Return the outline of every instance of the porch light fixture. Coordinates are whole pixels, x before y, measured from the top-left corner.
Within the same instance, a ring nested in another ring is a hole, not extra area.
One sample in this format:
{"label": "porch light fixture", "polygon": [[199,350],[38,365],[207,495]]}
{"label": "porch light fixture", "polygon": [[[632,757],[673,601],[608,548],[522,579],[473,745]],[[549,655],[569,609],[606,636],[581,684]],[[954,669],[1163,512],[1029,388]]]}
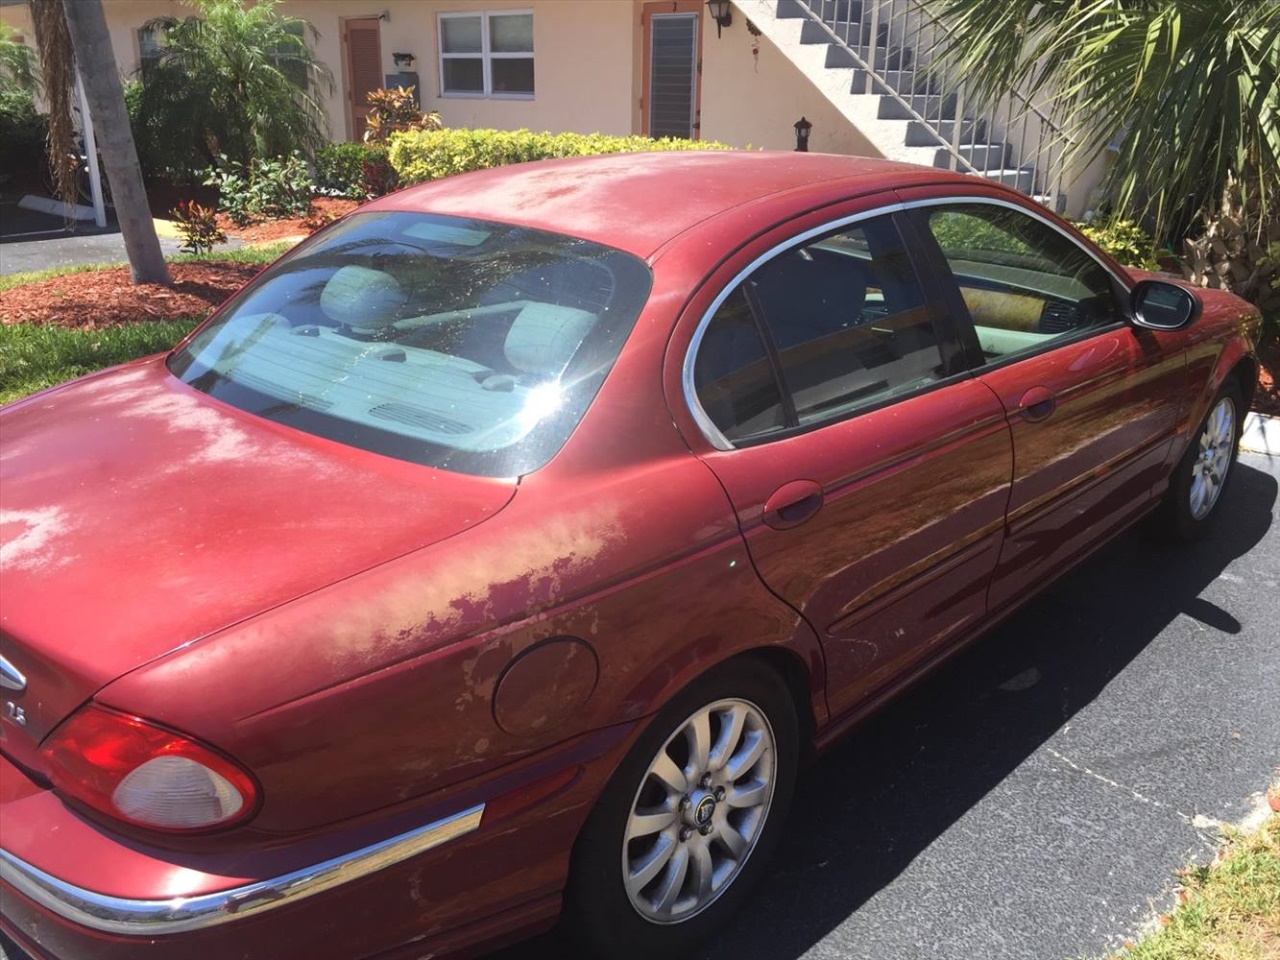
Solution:
{"label": "porch light fixture", "polygon": [[808,145],[809,137],[813,126],[803,115],[799,121],[795,123],[793,127],[796,137],[795,152],[808,152],[809,148]]}
{"label": "porch light fixture", "polygon": [[732,24],[731,0],[707,0],[706,4],[711,15],[717,25],[717,38],[721,36],[721,29]]}
{"label": "porch light fixture", "polygon": [[398,67],[411,67],[416,58],[412,53],[393,52],[392,56],[394,64]]}

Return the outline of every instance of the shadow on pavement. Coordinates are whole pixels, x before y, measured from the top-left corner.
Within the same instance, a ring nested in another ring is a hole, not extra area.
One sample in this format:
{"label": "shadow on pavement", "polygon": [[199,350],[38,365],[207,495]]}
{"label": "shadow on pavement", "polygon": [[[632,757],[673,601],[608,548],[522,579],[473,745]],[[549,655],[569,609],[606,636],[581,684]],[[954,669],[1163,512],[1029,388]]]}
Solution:
{"label": "shadow on pavement", "polygon": [[[1084,563],[1005,623],[871,719],[802,775],[785,834],[768,876],[732,925],[704,955],[705,960],[799,957],[892,882],[914,859],[1091,701],[1180,614],[1230,634],[1242,628],[1230,614],[1199,596],[1229,564],[1258,545],[1274,521],[1277,479],[1242,462],[1213,536],[1197,546],[1155,546],[1138,531],[1126,534]],[[549,960],[576,954],[554,933],[493,954],[489,960]],[[1039,682],[1020,683],[1035,668]]]}

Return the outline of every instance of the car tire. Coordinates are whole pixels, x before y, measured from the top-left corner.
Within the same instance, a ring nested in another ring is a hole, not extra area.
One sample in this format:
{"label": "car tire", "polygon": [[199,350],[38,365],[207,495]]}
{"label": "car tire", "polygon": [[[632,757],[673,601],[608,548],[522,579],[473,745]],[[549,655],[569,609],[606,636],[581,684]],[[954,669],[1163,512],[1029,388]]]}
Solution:
{"label": "car tire", "polygon": [[1155,532],[1167,540],[1196,541],[1207,535],[1220,511],[1221,502],[1233,474],[1238,452],[1244,413],[1243,395],[1237,382],[1230,378],[1218,393],[1174,472],[1162,506],[1153,517]]}
{"label": "car tire", "polygon": [[679,956],[707,939],[737,910],[760,877],[777,843],[793,793],[799,752],[799,729],[795,702],[784,680],[764,662],[744,657],[715,670],[689,685],[656,715],[608,783],[575,844],[561,926],[590,955],[611,960]]}

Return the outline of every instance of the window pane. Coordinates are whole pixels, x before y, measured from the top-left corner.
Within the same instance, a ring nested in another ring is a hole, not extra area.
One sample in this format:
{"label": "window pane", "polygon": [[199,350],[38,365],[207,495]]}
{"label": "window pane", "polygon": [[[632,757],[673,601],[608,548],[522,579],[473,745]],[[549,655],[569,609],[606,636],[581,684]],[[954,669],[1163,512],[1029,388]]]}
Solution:
{"label": "window pane", "polygon": [[1037,349],[1054,338],[1117,321],[1112,280],[1108,272],[1074,242],[1033,217],[1006,207],[976,205],[934,208],[929,217],[930,228],[939,243],[972,318],[984,356],[992,360]]}
{"label": "window pane", "polygon": [[936,332],[906,253],[891,222],[882,218],[787,252],[764,264],[749,280],[777,349],[785,383],[790,390],[800,424],[828,418],[898,393],[910,391],[945,376],[944,361]]}
{"label": "window pane", "polygon": [[497,93],[517,93],[532,94],[534,90],[534,62],[532,58],[503,58],[491,60],[492,76],[492,92]]}
{"label": "window pane", "polygon": [[726,437],[732,440],[753,436],[784,426],[785,422],[778,386],[744,294],[739,287],[728,297],[716,313],[705,332],[695,361],[694,378],[697,397],[705,412]]}
{"label": "window pane", "polygon": [[448,58],[443,61],[444,92],[465,92],[484,93],[483,77],[483,60],[479,58]]}
{"label": "window pane", "polygon": [[490,52],[504,53],[533,52],[533,21],[532,14],[498,15],[490,15]]}
{"label": "window pane", "polygon": [[444,17],[440,19],[442,51],[446,53],[480,53],[482,49],[482,19],[479,15],[472,17]]}
{"label": "window pane", "polygon": [[569,436],[618,354],[649,293],[650,273],[638,258],[586,241],[508,224],[406,212],[354,214],[313,245],[294,252],[264,273],[171,361],[170,369],[194,387],[258,416],[360,448],[442,468],[491,476],[517,476],[544,464]]}

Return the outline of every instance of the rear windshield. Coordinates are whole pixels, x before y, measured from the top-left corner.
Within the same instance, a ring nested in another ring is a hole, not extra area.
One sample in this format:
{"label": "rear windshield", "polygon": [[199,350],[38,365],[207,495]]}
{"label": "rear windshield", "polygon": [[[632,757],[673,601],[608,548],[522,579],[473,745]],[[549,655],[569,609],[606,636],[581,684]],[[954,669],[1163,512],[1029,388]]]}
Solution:
{"label": "rear windshield", "polygon": [[504,224],[408,212],[358,213],[304,245],[261,276],[168,362],[171,371],[190,385],[243,410],[330,439],[397,458],[475,475],[514,476],[539,468],[556,453],[580,419],[618,354],[649,292],[651,275],[642,260],[584,240]]}

